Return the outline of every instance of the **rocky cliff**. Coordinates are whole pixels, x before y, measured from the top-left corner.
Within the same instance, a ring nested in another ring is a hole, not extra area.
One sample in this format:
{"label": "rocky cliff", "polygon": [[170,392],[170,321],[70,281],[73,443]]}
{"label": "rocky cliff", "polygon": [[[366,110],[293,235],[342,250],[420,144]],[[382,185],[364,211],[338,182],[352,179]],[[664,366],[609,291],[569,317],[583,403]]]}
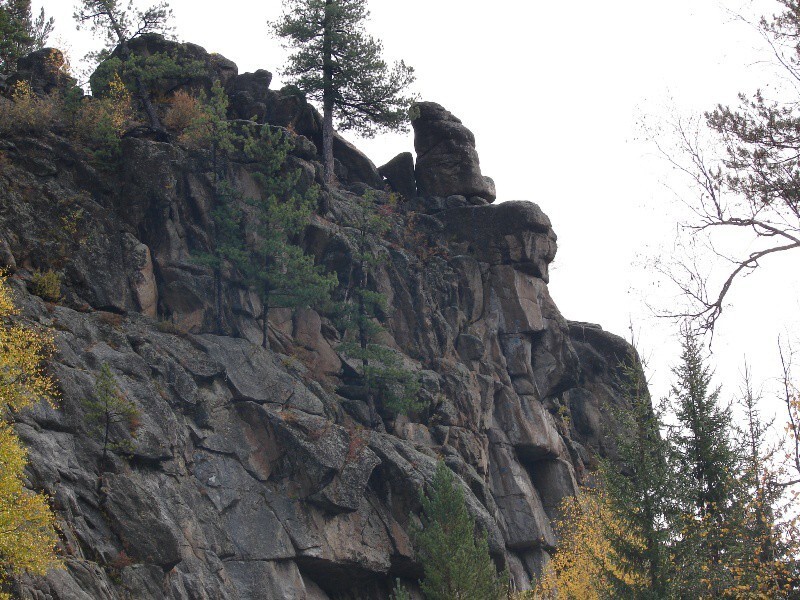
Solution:
{"label": "rocky cliff", "polygon": [[[391,189],[404,197],[391,215],[393,230],[377,244],[388,259],[368,284],[388,298],[386,344],[402,352],[406,367],[418,373],[429,409],[398,417],[385,412],[376,426],[356,384],[357,373],[337,349],[342,335],[327,315],[308,310],[272,310],[269,350],[262,349],[259,299],[234,280],[224,283],[221,330],[216,322],[213,274],[192,258],[212,244],[212,193],[208,155],[135,131],[123,140],[119,168],[99,171],[76,144],[56,130],[34,136],[19,134],[0,141],[0,263],[12,272],[11,283],[25,323],[54,330],[57,349],[49,364],[62,392],[56,410],[43,405],[17,417],[17,431],[30,449],[30,486],[50,493],[59,521],[66,568],[39,578],[20,578],[16,590],[23,599],[384,599],[398,576],[413,588],[421,573],[408,532],[419,510],[419,495],[441,459],[460,476],[471,512],[487,534],[496,564],[508,567],[519,590],[528,588],[558,543],[553,526],[561,499],[574,493],[599,456],[609,452],[610,407],[624,401],[621,363],[631,351],[625,341],[593,325],[566,321],[548,294],[548,267],[556,254],[556,234],[538,205],[522,201],[495,203],[495,184],[481,173],[473,135],[458,119],[434,103],[419,103],[414,121],[416,158],[402,154],[380,169],[341,137],[335,146],[340,187],[326,190],[301,243],[346,286],[355,269],[347,224],[354,198],[373,188],[376,205],[390,204]],[[219,77],[231,98],[231,116],[287,128],[296,141],[290,160],[306,182],[321,180],[319,114],[294,90],[271,90],[268,71],[240,74],[233,63],[187,43],[179,48],[207,65],[204,77],[164,84],[164,96],[180,88],[203,88]],[[140,421],[132,452],[115,454],[99,473],[101,446],[87,422],[85,405],[102,364],[108,364],[122,392],[139,409]],[[54,270],[62,277],[62,298],[53,304],[31,293],[34,271]],[[245,161],[235,165],[237,185],[252,195],[262,193]],[[22,74],[47,88],[47,68]],[[153,37],[144,44],[169,44]]]}

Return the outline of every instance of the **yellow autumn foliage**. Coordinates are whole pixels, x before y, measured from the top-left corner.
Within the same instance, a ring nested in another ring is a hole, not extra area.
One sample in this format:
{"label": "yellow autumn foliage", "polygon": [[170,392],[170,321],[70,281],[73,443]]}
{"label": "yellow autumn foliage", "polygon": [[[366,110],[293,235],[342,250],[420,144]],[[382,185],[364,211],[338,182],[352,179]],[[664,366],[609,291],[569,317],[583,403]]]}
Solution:
{"label": "yellow autumn foliage", "polygon": [[[48,497],[32,492],[24,487],[24,470],[27,463],[27,454],[10,422],[12,411],[17,412],[42,400],[54,403],[55,383],[42,369],[41,362],[53,343],[50,338],[13,323],[8,319],[14,312],[12,296],[4,277],[0,276],[0,411],[2,415],[0,422],[0,586],[4,586],[7,574],[25,571],[40,575],[60,564],[54,551],[57,541],[54,516],[48,505]],[[0,600],[11,597],[0,591]]]}
{"label": "yellow autumn foliage", "polygon": [[50,126],[56,119],[60,110],[60,101],[56,95],[38,96],[27,81],[19,81],[14,85],[11,99],[5,98],[0,98],[0,132],[7,133],[32,132],[41,132]]}
{"label": "yellow autumn foliage", "polygon": [[567,498],[562,504],[562,518],[557,525],[561,539],[558,550],[549,564],[537,588],[523,597],[540,600],[597,600],[614,596],[614,580],[620,581],[632,587],[644,585],[645,581],[642,573],[618,553],[612,540],[634,547],[643,547],[643,541],[635,533],[630,525],[622,521],[612,509],[604,493],[598,490],[583,491],[577,498]]}

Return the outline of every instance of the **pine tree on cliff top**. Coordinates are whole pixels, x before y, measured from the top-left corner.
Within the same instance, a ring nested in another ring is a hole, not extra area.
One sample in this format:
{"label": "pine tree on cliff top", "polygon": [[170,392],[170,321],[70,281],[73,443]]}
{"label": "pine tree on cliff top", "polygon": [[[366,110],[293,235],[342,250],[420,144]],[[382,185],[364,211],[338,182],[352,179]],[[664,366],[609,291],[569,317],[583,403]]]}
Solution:
{"label": "pine tree on cliff top", "polygon": [[380,129],[396,130],[402,128],[408,119],[407,111],[412,99],[401,94],[414,80],[413,70],[401,61],[390,67],[381,57],[382,43],[365,32],[364,23],[369,14],[365,0],[284,0],[284,15],[271,25],[276,35],[285,39],[286,46],[292,50],[285,75],[310,97],[323,104],[323,154],[326,181],[331,184],[334,179],[333,144],[333,120],[335,115],[341,130],[353,129],[365,136],[372,136]]}

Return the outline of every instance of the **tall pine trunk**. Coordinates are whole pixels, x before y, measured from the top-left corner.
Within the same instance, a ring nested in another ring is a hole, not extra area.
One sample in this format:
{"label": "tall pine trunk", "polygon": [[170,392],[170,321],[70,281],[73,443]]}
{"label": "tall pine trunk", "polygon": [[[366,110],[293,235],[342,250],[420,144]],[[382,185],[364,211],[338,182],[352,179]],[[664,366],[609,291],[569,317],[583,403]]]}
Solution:
{"label": "tall pine trunk", "polygon": [[334,103],[332,41],[332,15],[334,0],[326,0],[323,39],[323,159],[325,175],[325,182],[331,186],[335,181],[333,147],[333,115]]}

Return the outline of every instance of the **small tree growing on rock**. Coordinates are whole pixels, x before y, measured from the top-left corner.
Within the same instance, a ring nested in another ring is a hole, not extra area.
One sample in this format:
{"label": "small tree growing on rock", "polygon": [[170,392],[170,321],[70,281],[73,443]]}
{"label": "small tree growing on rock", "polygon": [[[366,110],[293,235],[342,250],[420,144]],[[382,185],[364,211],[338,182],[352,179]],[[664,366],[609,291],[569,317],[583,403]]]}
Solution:
{"label": "small tree growing on rock", "polygon": [[108,463],[110,451],[129,452],[133,450],[133,444],[130,438],[116,435],[114,425],[123,424],[134,436],[138,425],[139,412],[134,403],[125,397],[119,388],[108,364],[104,363],[96,379],[94,396],[83,400],[87,420],[96,435],[99,435],[102,446],[101,468],[105,468]]}
{"label": "small tree growing on rock", "polygon": [[271,26],[276,35],[285,39],[287,46],[293,50],[285,74],[303,91],[323,105],[323,154],[326,182],[330,184],[334,182],[333,136],[334,113],[342,130],[353,129],[366,136],[372,136],[380,129],[401,129],[408,120],[407,111],[412,99],[401,94],[414,80],[413,69],[400,61],[390,68],[381,57],[382,44],[364,31],[364,23],[369,15],[365,0],[284,0],[284,15]]}
{"label": "small tree growing on rock", "polygon": [[421,528],[414,532],[414,541],[424,572],[421,588],[427,600],[499,600],[506,597],[507,592],[504,577],[499,576],[489,553],[486,533],[482,532],[476,536],[476,523],[467,510],[464,494],[453,473],[443,462],[439,462],[428,492],[421,495],[422,509]]}
{"label": "small tree growing on rock", "polygon": [[267,127],[263,127],[245,141],[245,154],[258,165],[254,175],[261,188],[260,196],[249,201],[254,210],[254,234],[252,242],[248,243],[245,253],[235,258],[250,287],[259,295],[262,306],[263,347],[268,348],[268,321],[270,308],[297,308],[323,305],[329,301],[331,292],[338,282],[335,273],[325,274],[320,265],[315,265],[313,256],[305,253],[298,240],[308,224],[316,204],[318,188],[312,185],[305,190],[301,184],[299,170],[287,171],[286,164],[287,155],[293,143],[284,131],[274,131]]}
{"label": "small tree growing on rock", "polygon": [[[300,184],[300,172],[287,169],[287,158],[294,142],[287,131],[251,124],[235,128],[225,119],[229,99],[218,82],[212,89],[212,97],[203,103],[199,120],[185,131],[198,145],[207,146],[211,152],[213,174],[212,183],[215,206],[211,214],[214,227],[214,244],[211,251],[197,254],[198,260],[212,268],[215,274],[217,327],[222,330],[222,270],[226,264],[236,269],[247,285],[257,293],[262,305],[262,346],[269,347],[268,327],[270,308],[294,308],[326,304],[337,281],[335,274],[326,274],[297,242],[308,224],[316,204],[318,189],[315,185],[305,187]],[[230,176],[230,156],[237,151],[254,164],[253,176],[261,189],[258,197],[246,198],[237,190]]]}
{"label": "small tree growing on rock", "polygon": [[348,296],[342,308],[342,321],[347,332],[356,336],[357,341],[347,341],[340,346],[340,351],[350,358],[360,361],[367,399],[373,423],[377,423],[376,399],[380,399],[383,408],[393,413],[403,413],[423,408],[424,404],[417,399],[420,386],[418,379],[412,371],[404,368],[397,353],[378,341],[386,332],[379,319],[386,308],[386,299],[384,295],[369,288],[370,277],[374,277],[376,268],[387,260],[377,240],[391,229],[390,213],[392,204],[376,207],[374,194],[369,192],[352,202],[349,221],[350,239],[353,249],[353,270],[348,289]]}

